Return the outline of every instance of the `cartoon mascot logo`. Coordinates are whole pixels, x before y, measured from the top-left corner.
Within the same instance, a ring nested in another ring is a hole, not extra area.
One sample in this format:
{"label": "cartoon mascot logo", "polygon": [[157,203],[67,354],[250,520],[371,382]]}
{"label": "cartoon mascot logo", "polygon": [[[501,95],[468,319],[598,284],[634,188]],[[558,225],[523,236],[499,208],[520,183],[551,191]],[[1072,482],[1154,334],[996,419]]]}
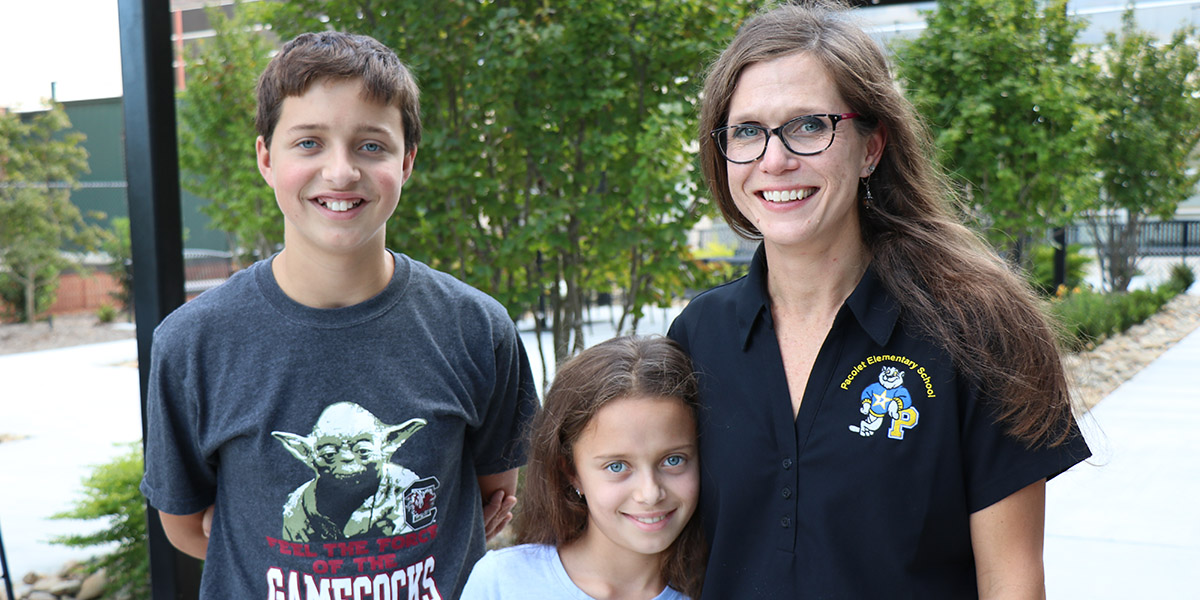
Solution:
{"label": "cartoon mascot logo", "polygon": [[415,418],[398,425],[386,425],[367,410],[352,402],[340,402],[329,406],[323,411],[310,434],[306,436],[282,431],[271,432],[290,453],[314,471],[314,477],[291,492],[283,507],[283,539],[295,542],[336,540],[365,535],[392,536],[407,533],[433,523],[436,512],[434,504],[439,483],[435,477],[421,478],[412,471],[390,461],[407,439],[426,425],[425,419]]}
{"label": "cartoon mascot logo", "polygon": [[861,396],[861,406],[860,411],[865,417],[859,424],[849,426],[850,431],[855,432],[864,437],[872,436],[880,429],[886,416],[891,418],[891,425],[888,429],[888,438],[903,439],[904,431],[917,425],[919,414],[916,408],[912,406],[912,397],[903,384],[905,372],[891,366],[883,366],[878,381],[865,388]]}

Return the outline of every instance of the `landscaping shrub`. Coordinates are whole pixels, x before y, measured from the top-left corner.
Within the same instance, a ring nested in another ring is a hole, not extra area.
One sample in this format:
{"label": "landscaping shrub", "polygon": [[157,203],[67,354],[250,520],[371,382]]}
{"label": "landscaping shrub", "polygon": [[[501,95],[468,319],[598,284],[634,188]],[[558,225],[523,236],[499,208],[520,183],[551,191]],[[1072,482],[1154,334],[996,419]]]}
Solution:
{"label": "landscaping shrub", "polygon": [[748,264],[735,264],[722,259],[732,259],[736,252],[736,245],[725,244],[718,242],[709,242],[703,247],[692,251],[692,261],[695,268],[691,272],[692,277],[686,285],[690,293],[705,290],[726,283],[744,275],[747,269]]}
{"label": "landscaping shrub", "polygon": [[1136,290],[1128,292],[1102,294],[1088,288],[1068,290],[1064,286],[1050,305],[1051,312],[1062,327],[1065,346],[1072,351],[1081,351],[1099,343],[1109,336],[1121,333],[1160,311],[1165,304],[1180,293],[1178,282],[1168,281],[1153,290]]}
{"label": "landscaping shrub", "polygon": [[[1033,267],[1028,276],[1031,285],[1045,296],[1054,295],[1057,287],[1054,281],[1054,260],[1055,248],[1050,245],[1039,245],[1034,248],[1033,255]],[[1071,244],[1067,246],[1065,280],[1063,284],[1072,289],[1082,286],[1088,265],[1093,261],[1092,257],[1082,252],[1082,247],[1078,244]]]}
{"label": "landscaping shrub", "polygon": [[102,303],[97,310],[97,318],[100,323],[105,324],[111,323],[115,320],[117,313],[116,309],[112,304],[106,303]]}
{"label": "landscaping shrub", "polygon": [[1196,277],[1192,269],[1185,262],[1181,262],[1171,267],[1169,279],[1169,283],[1176,289],[1179,294],[1185,293],[1195,281]]}
{"label": "landscaping shrub", "polygon": [[107,545],[115,542],[118,546],[113,552],[98,557],[91,566],[92,570],[106,569],[108,580],[105,597],[119,596],[137,600],[148,600],[150,595],[148,551],[145,500],[138,488],[143,472],[142,452],[139,444],[131,444],[129,451],[108,463],[97,466],[91,475],[84,480],[85,498],[77,502],[72,510],[54,515],[54,519],[78,519],[82,520],[107,519],[109,527],[93,534],[57,536],[52,539],[52,543],[74,547],[87,547]]}
{"label": "landscaping shrub", "polygon": [[111,220],[112,234],[106,238],[102,246],[103,251],[113,259],[110,265],[110,274],[115,277],[120,285],[120,290],[109,292],[110,296],[120,305],[129,317],[129,321],[133,321],[134,294],[129,219],[125,217],[118,217]]}

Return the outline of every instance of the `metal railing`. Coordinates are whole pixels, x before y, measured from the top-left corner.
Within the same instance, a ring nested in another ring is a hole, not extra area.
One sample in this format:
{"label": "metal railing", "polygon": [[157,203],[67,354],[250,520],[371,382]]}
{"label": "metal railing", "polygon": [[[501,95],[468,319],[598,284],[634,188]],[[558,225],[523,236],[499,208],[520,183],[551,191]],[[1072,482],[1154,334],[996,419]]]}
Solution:
{"label": "metal railing", "polygon": [[190,296],[210,289],[224,281],[232,274],[232,254],[228,252],[199,249],[185,249],[183,250],[185,270],[185,292]]}
{"label": "metal railing", "polygon": [[[1140,225],[1137,237],[1138,268],[1142,278],[1153,283],[1160,281],[1169,276],[1172,266],[1180,262],[1191,265],[1194,270],[1200,271],[1200,265],[1195,264],[1200,260],[1200,220],[1176,219],[1177,220],[1144,222]],[[703,253],[717,249],[733,253],[720,256],[707,255],[701,260],[744,264],[749,263],[758,243],[739,238],[724,222],[714,222],[712,226],[694,229],[690,234],[690,243],[694,249]],[[1066,240],[1068,244],[1083,246],[1088,256],[1094,256],[1096,246],[1092,231],[1086,223],[1076,223],[1066,228]]]}
{"label": "metal railing", "polygon": [[[1137,239],[1138,255],[1149,257],[1185,257],[1200,254],[1200,221],[1192,220],[1163,221],[1145,222],[1140,225]],[[1095,246],[1095,239],[1089,226],[1085,224],[1076,224],[1069,227],[1067,234],[1068,243],[1086,246]]]}

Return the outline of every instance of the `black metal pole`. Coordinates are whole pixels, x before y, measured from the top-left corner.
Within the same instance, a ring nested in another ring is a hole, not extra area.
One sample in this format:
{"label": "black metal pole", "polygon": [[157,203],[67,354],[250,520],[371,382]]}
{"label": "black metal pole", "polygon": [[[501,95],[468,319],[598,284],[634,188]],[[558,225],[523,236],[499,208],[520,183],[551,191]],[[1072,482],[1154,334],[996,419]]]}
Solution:
{"label": "black metal pole", "polygon": [[[1056,293],[1059,288],[1065,284],[1066,280],[1067,254],[1067,249],[1066,230],[1065,226],[1054,227],[1053,234],[1055,249],[1053,259],[1053,284]],[[1069,18],[1070,12],[1068,4],[1063,3],[1064,16]]]}
{"label": "black metal pole", "polygon": [[1054,244],[1055,248],[1053,260],[1053,283],[1056,290],[1066,282],[1066,277],[1067,237],[1065,227],[1056,227],[1053,232]]}
{"label": "black metal pole", "polygon": [[[126,162],[132,258],[136,275],[134,282],[143,436],[146,440],[146,395],[153,330],[162,319],[185,301],[182,247],[182,229],[172,66],[171,26],[169,4],[162,0],[119,0]],[[156,512],[148,506],[149,555],[152,596],[155,600],[193,600],[199,597],[200,562],[176,550],[166,538]]]}
{"label": "black metal pole", "polygon": [[6,594],[5,598],[11,599],[15,600],[16,596],[14,594],[12,582],[12,577],[9,569],[2,539],[2,533],[0,533],[0,575],[4,580],[4,590]]}

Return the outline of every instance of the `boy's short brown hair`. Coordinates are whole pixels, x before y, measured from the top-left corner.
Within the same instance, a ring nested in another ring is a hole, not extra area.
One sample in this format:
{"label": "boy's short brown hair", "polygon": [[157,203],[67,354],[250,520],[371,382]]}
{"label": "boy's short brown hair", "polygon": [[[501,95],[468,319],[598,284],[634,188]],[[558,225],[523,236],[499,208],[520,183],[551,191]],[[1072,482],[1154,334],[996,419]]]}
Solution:
{"label": "boy's short brown hair", "polygon": [[314,82],[324,78],[341,79],[356,79],[362,82],[365,99],[398,107],[401,113],[406,151],[411,151],[419,145],[421,134],[419,91],[414,77],[391,49],[369,36],[330,31],[301,34],[285,44],[270,62],[260,77],[257,86],[257,101],[256,130],[269,147],[284,98],[303,95]]}

